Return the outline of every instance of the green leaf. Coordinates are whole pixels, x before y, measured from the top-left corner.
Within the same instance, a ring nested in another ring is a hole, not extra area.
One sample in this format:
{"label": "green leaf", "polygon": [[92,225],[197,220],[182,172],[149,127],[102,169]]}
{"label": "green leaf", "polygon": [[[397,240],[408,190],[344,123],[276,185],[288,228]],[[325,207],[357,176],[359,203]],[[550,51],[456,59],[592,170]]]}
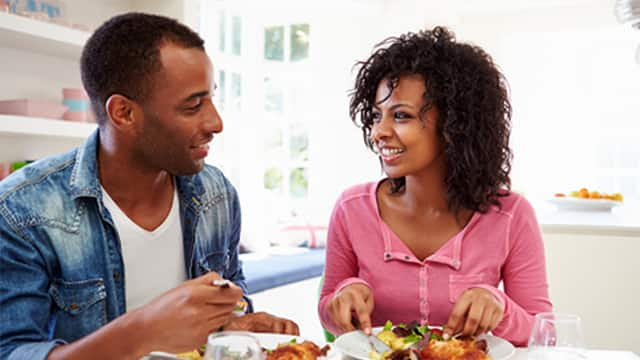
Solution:
{"label": "green leaf", "polygon": [[404,343],[414,343],[419,341],[423,338],[419,335],[415,334],[411,334],[403,339]]}
{"label": "green leaf", "polygon": [[387,320],[385,324],[383,329],[384,331],[388,331],[392,329],[393,325],[391,321],[389,320]]}
{"label": "green leaf", "polygon": [[425,325],[416,327],[416,331],[418,332],[422,335],[426,334],[429,330],[429,326],[425,324]]}
{"label": "green leaf", "polygon": [[298,339],[294,338],[290,340],[289,343],[290,344],[297,344],[297,340]]}

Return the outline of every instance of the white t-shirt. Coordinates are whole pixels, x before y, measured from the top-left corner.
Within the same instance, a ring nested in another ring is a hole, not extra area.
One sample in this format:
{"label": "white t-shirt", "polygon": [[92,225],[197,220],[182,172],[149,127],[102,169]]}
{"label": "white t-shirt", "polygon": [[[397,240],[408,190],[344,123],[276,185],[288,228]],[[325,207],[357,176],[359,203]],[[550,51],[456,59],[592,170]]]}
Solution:
{"label": "white t-shirt", "polygon": [[147,303],[157,296],[185,281],[186,277],[183,242],[177,191],[175,189],[170,211],[164,222],[151,232],[135,224],[118,206],[102,187],[104,204],[111,214],[120,240],[125,272],[125,287],[127,310],[131,310]]}

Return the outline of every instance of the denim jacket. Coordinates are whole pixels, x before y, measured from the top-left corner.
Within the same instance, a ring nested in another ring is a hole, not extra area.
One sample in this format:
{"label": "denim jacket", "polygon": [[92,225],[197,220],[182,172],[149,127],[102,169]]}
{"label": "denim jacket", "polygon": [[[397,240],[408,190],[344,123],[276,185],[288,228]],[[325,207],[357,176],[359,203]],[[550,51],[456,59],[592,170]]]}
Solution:
{"label": "denim jacket", "polygon": [[[45,359],[54,346],[74,341],[100,328],[126,311],[124,270],[120,241],[111,216],[103,202],[97,168],[98,130],[88,138],[84,145],[69,152],[33,163],[0,182],[0,359]],[[236,191],[219,169],[206,165],[202,172],[192,176],[177,176],[175,182],[178,189],[186,271],[190,279],[211,271],[218,272],[247,291],[237,249],[240,235],[241,215]]]}

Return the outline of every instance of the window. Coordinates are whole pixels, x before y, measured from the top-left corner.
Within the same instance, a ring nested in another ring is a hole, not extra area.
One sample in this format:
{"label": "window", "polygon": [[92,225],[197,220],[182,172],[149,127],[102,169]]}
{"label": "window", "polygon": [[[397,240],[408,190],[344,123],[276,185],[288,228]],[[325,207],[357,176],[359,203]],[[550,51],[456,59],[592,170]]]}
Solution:
{"label": "window", "polygon": [[309,48],[309,24],[294,24],[296,25],[291,25],[290,38],[291,49],[290,56],[290,61],[297,61],[302,60],[308,58]]}
{"label": "window", "polygon": [[548,33],[539,32],[514,34],[500,45],[501,63],[513,91],[514,128],[512,145],[516,154],[514,165],[514,188],[523,190],[532,198],[545,199],[557,192],[567,192],[584,187],[606,193],[621,192],[627,199],[640,198],[640,146],[637,139],[640,129],[637,120],[637,99],[640,92],[640,68],[634,61],[633,53],[637,40],[618,26],[605,29],[587,29]]}
{"label": "window", "polygon": [[240,111],[241,107],[242,89],[242,83],[240,74],[235,72],[231,74],[231,105],[235,111]]}
{"label": "window", "polygon": [[223,11],[219,11],[218,14],[218,49],[221,53],[225,51],[226,37],[226,21],[225,12]]}
{"label": "window", "polygon": [[242,27],[241,18],[238,16],[232,16],[232,38],[233,54],[239,56],[241,55],[242,41]]}
{"label": "window", "polygon": [[264,110],[265,112],[277,114],[282,115],[283,111],[284,96],[283,89],[279,86],[273,83],[275,82],[268,77],[265,77],[264,80],[265,93]]}
{"label": "window", "polygon": [[272,26],[265,28],[264,34],[264,58],[267,60],[284,61],[284,26]]}
{"label": "window", "polygon": [[218,73],[217,86],[215,97],[213,97],[217,99],[217,106],[222,110],[224,110],[226,93],[226,74],[224,70],[220,70]]}
{"label": "window", "polygon": [[[360,134],[348,117],[346,98],[352,79],[350,69],[354,60],[360,58],[362,52],[380,40],[373,31],[360,31],[364,21],[370,21],[372,14],[382,11],[382,3],[371,4],[355,0],[345,0],[360,15],[357,21],[352,14],[336,13],[334,7],[319,3],[309,4],[290,0],[274,2],[258,2],[250,9],[238,2],[221,0],[213,2],[202,2],[202,34],[211,34],[205,38],[218,78],[219,100],[225,107],[219,109],[225,125],[223,134],[214,140],[211,156],[207,161],[221,168],[238,190],[243,214],[242,244],[252,250],[262,250],[274,238],[266,234],[295,217],[299,220],[319,225],[326,224],[336,198],[347,186],[380,176],[378,162],[362,143]],[[220,16],[207,16],[208,10],[224,10],[226,41],[224,52],[219,49]],[[316,58],[315,54],[323,54],[332,61]],[[380,25],[371,21],[371,29]],[[234,18],[241,19],[234,24]]]}

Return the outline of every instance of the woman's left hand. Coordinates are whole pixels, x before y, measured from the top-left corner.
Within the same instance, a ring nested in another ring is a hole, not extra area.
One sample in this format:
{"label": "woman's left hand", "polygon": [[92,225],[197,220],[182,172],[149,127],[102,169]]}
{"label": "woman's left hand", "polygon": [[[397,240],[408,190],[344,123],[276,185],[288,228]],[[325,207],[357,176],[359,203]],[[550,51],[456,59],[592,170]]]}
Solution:
{"label": "woman's left hand", "polygon": [[492,330],[499,324],[503,317],[504,313],[504,305],[489,291],[482,288],[470,288],[465,291],[457,300],[452,310],[447,323],[443,329],[443,335],[447,338],[459,333],[463,335],[469,335],[476,336]]}
{"label": "woman's left hand", "polygon": [[255,313],[251,313],[240,316],[233,316],[231,321],[223,327],[223,331],[239,331],[262,332],[271,333],[286,334],[298,336],[300,334],[298,325],[294,322],[288,319],[280,318],[264,312],[259,312]]}

